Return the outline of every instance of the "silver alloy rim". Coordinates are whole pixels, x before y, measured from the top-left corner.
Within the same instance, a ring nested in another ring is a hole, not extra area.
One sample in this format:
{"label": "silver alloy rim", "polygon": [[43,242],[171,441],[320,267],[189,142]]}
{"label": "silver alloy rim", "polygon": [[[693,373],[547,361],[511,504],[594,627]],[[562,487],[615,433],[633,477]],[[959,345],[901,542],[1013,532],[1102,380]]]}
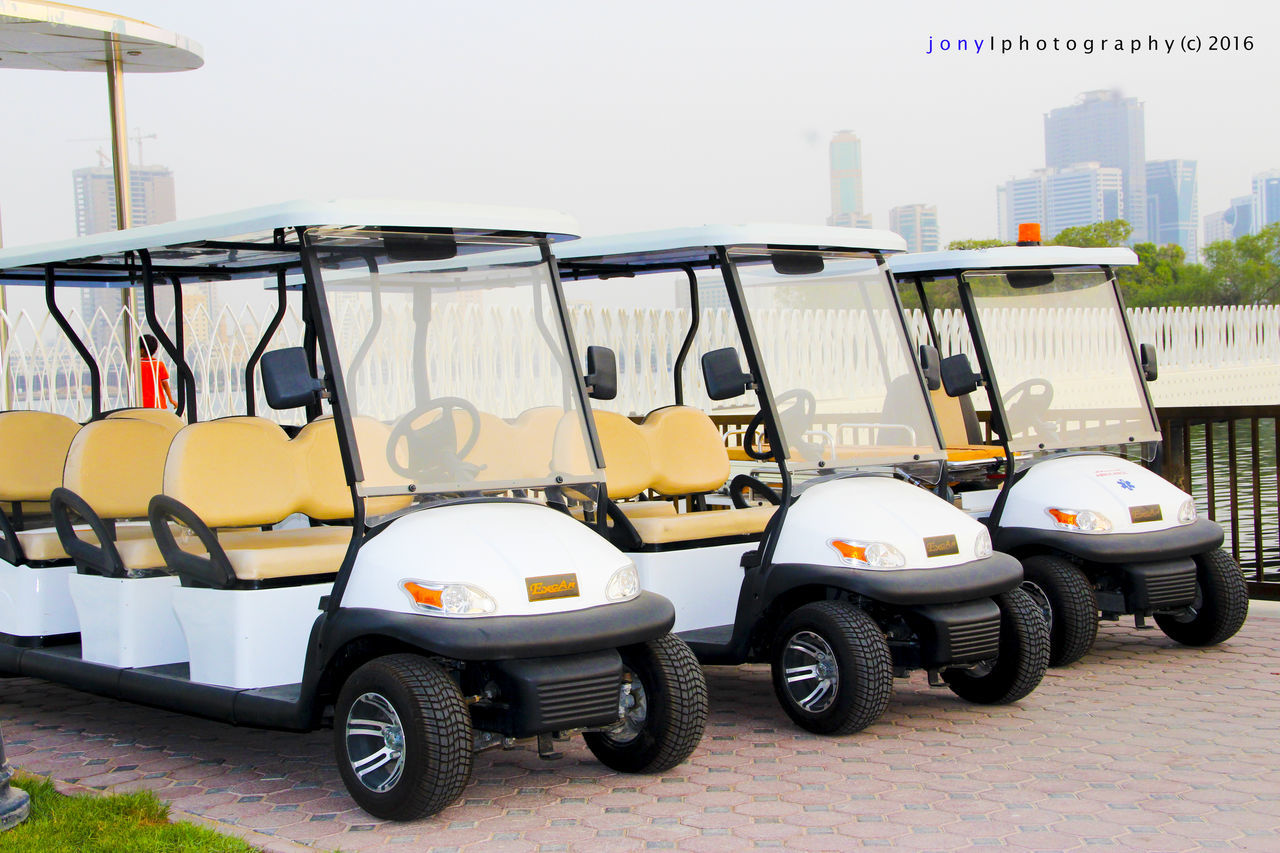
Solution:
{"label": "silver alloy rim", "polygon": [[1048,597],[1042,587],[1032,581],[1024,580],[1021,585],[1021,589],[1028,594],[1036,605],[1041,611],[1046,621],[1048,629],[1052,632],[1053,626],[1053,611]]}
{"label": "silver alloy rim", "polygon": [[378,693],[368,692],[358,697],[352,704],[347,716],[345,728],[348,761],[357,778],[363,786],[375,793],[384,793],[394,787],[402,776],[405,763],[405,747],[404,728],[396,711],[389,701]]}
{"label": "silver alloy rim", "polygon": [[640,680],[633,677],[628,689],[623,689],[620,694],[620,721],[608,731],[608,738],[618,743],[628,743],[636,739],[644,729],[648,710],[647,695]]}
{"label": "silver alloy rim", "polygon": [[799,631],[789,639],[782,655],[782,666],[787,693],[795,704],[808,713],[818,714],[828,709],[835,701],[839,686],[839,668],[832,648],[822,636],[809,631]]}

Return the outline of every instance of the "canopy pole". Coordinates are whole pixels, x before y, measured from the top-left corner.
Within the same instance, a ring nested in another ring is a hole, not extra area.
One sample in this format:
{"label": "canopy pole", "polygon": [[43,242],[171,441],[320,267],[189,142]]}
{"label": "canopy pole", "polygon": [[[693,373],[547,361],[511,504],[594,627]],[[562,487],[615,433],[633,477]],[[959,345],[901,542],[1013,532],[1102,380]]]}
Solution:
{"label": "canopy pole", "polygon": [[[117,230],[124,230],[131,227],[131,182],[128,154],[127,126],[125,114],[123,54],[116,34],[106,33],[104,38],[110,112],[111,135]],[[121,331],[125,365],[125,374],[128,378],[129,394],[126,404],[135,404],[141,402],[140,373],[135,346],[137,331],[135,324],[135,299],[134,288],[128,287],[121,290],[122,311],[124,315]]]}
{"label": "canopy pole", "polygon": [[[12,405],[11,373],[8,360],[10,319],[8,314],[6,286],[0,282],[0,365],[3,369],[0,373],[0,411],[8,411]],[[4,247],[2,222],[0,222],[0,248]]]}

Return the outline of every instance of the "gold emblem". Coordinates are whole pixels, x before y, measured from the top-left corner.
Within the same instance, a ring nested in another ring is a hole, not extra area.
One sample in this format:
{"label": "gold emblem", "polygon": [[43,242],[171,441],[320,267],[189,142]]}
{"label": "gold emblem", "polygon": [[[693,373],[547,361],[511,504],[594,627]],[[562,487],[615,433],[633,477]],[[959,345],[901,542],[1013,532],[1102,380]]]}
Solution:
{"label": "gold emblem", "polygon": [[530,602],[552,599],[574,597],[579,596],[578,582],[575,573],[564,574],[525,578],[528,597]]}

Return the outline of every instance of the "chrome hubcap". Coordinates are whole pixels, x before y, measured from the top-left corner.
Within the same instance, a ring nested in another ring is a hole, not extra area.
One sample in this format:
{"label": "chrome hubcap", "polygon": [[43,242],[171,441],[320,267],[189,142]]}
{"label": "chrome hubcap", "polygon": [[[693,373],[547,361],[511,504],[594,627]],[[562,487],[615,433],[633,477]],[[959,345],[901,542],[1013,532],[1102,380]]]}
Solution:
{"label": "chrome hubcap", "polygon": [[783,674],[788,695],[803,710],[810,713],[820,713],[826,710],[834,703],[839,685],[839,668],[833,650],[824,638],[810,631],[799,631],[789,639],[782,655]]}
{"label": "chrome hubcap", "polygon": [[345,738],[350,766],[363,786],[376,793],[383,793],[393,788],[402,776],[405,763],[405,741],[403,725],[393,706],[380,694],[369,692],[361,695],[352,704],[345,723]]}
{"label": "chrome hubcap", "polygon": [[647,696],[641,682],[634,677],[631,681],[623,684],[620,690],[619,709],[620,721],[607,731],[609,738],[615,742],[626,743],[635,739],[643,731],[647,716],[648,709]]}
{"label": "chrome hubcap", "polygon": [[1053,611],[1048,597],[1042,587],[1032,581],[1024,580],[1021,585],[1021,589],[1029,595],[1042,613],[1050,631],[1052,631],[1053,625]]}

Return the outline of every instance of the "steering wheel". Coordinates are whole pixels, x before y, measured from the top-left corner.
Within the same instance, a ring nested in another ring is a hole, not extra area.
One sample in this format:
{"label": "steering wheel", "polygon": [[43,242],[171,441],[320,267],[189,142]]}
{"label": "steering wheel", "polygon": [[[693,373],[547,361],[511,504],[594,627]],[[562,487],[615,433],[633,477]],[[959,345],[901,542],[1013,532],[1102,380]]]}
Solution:
{"label": "steering wheel", "polygon": [[[401,417],[394,426],[386,446],[387,462],[395,472],[412,480],[428,480],[441,474],[456,479],[473,478],[482,467],[462,461],[478,441],[480,429],[480,414],[472,403],[460,397],[439,397],[427,401]],[[469,432],[465,440],[459,443],[453,411],[460,411],[466,414],[470,422]],[[440,416],[420,426],[414,426],[419,421],[434,411],[440,411]],[[397,453],[401,442],[405,443],[407,464],[402,464]]]}
{"label": "steering wheel", "polygon": [[[816,412],[816,397],[806,389],[795,388],[774,397],[774,402],[782,428],[803,446],[809,445],[801,437],[812,423]],[[763,424],[764,413],[762,409],[755,414],[749,423],[743,439],[743,450],[750,458],[760,461],[766,461],[774,457],[776,441],[766,428],[764,437],[771,447],[770,451],[762,451],[756,448],[756,433]]]}
{"label": "steering wheel", "polygon": [[1038,435],[1055,436],[1058,432],[1057,425],[1045,419],[1049,411],[1054,392],[1050,382],[1041,378],[1031,378],[1017,384],[1005,392],[1002,399],[1009,421],[1032,425]]}

